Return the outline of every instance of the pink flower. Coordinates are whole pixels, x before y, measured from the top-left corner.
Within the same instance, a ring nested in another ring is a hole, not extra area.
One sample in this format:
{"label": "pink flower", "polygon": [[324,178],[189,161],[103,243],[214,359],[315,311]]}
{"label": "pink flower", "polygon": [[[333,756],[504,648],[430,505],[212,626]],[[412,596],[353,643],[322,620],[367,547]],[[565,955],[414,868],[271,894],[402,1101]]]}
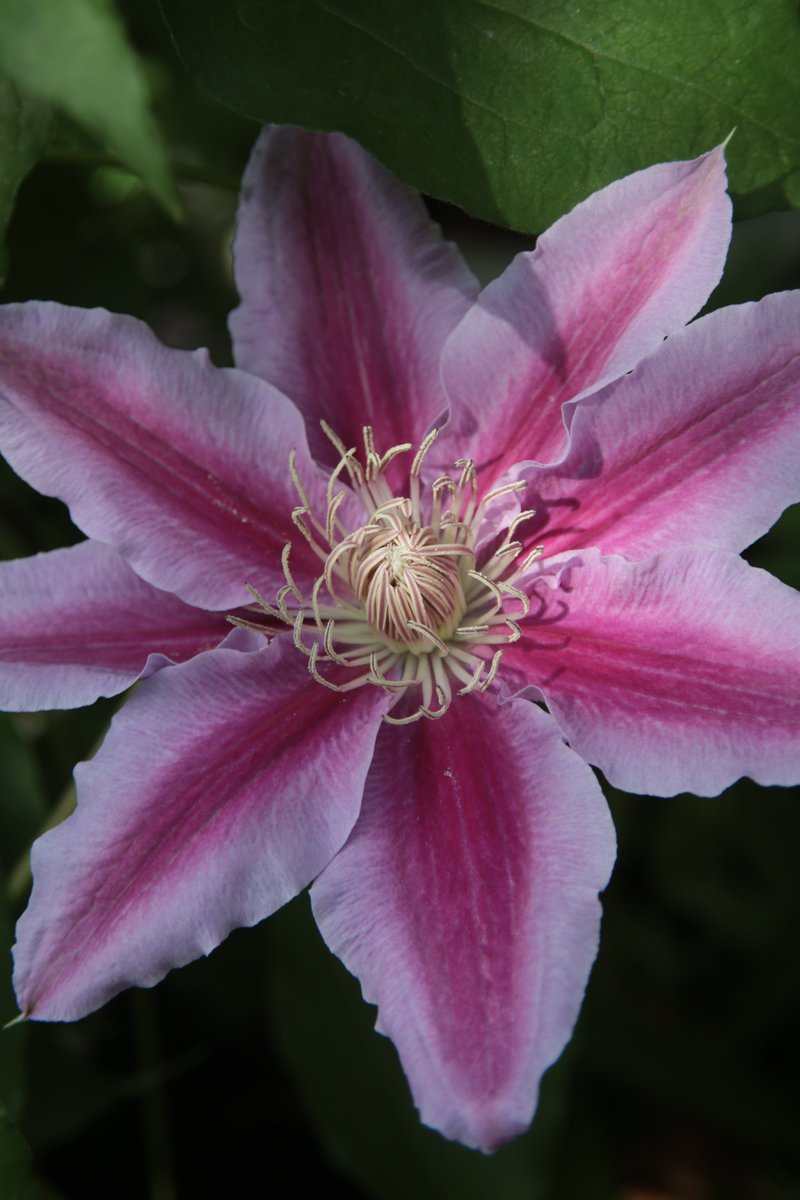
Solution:
{"label": "pink flower", "polygon": [[744,773],[767,785],[800,780],[800,603],[796,594],[738,557],[800,493],[800,293],[718,312],[687,326],[719,279],[730,232],[722,153],[654,167],[614,184],[573,210],[483,293],[412,196],[348,139],[277,128],[260,139],[245,179],[235,255],[242,303],[231,322],[240,371],[216,370],[204,355],[166,350],[133,319],[36,303],[5,309],[0,328],[0,434],[7,459],[34,487],[63,499],[90,541],[2,569],[0,684],[8,708],[83,704],[149,676],[118,715],[98,756],[77,768],[78,811],[35,845],[33,898],[17,932],[16,985],[22,1010],[33,1019],[77,1019],[128,985],[153,985],[171,968],[210,952],[232,928],[259,921],[309,884],[321,932],[379,1008],[378,1027],[395,1042],[424,1122],[487,1151],[525,1128],[534,1110],[539,1078],[568,1040],[597,947],[600,892],[613,865],[614,833],[591,763],[616,786],[658,794],[715,793]]}

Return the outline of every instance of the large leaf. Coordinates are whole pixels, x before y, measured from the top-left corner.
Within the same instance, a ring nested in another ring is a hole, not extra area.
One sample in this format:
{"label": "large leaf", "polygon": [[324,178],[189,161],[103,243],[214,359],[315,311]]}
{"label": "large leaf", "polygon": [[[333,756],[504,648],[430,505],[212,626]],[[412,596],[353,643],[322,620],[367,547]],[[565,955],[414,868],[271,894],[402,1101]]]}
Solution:
{"label": "large leaf", "polygon": [[121,23],[110,0],[0,0],[0,66],[22,91],[50,103],[68,115],[141,178],[171,212],[177,212],[177,200],[166,159],[149,112],[146,82],[139,60],[127,42]]}
{"label": "large leaf", "polygon": [[255,119],[346,131],[371,150],[402,178],[434,196],[457,202],[473,214],[536,233],[598,186],[655,161],[691,157],[719,143],[736,127],[729,153],[733,190],[748,194],[748,213],[800,203],[800,25],[795,0],[672,0],[668,5],[638,0],[405,0],[161,0],[162,7],[185,64],[216,97]]}
{"label": "large leaf", "polygon": [[50,123],[50,111],[47,105],[20,94],[10,82],[0,76],[0,283],[4,281],[6,263],[3,235],[12,211],[17,190],[21,182],[43,152],[47,141]]}

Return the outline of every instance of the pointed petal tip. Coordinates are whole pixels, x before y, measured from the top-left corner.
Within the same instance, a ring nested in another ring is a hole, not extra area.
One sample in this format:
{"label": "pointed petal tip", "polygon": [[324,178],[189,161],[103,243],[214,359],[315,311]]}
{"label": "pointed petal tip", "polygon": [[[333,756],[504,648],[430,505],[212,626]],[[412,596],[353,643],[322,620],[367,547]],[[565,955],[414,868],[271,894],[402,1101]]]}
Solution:
{"label": "pointed petal tip", "polygon": [[33,1013],[29,1010],[24,1010],[7,1022],[1,1027],[4,1032],[32,1018]]}
{"label": "pointed petal tip", "polygon": [[[539,1077],[556,1060],[571,1034],[598,946],[600,910],[597,894],[608,879],[615,854],[611,820],[594,774],[568,750],[551,718],[523,700],[499,709],[468,696],[434,733],[425,725],[384,732],[379,738],[359,820],[347,844],[311,887],[315,919],[328,945],[361,981],[364,999],[379,1006],[378,1029],[394,1041],[423,1122],[462,1144],[490,1153],[528,1127],[537,1102]],[[487,745],[492,745],[492,771],[487,771]]]}

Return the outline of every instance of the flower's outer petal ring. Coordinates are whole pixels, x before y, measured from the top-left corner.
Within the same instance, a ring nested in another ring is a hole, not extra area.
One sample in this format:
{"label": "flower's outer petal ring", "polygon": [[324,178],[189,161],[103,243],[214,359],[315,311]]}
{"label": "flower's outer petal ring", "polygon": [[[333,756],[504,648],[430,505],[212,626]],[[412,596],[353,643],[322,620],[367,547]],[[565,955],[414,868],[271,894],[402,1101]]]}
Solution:
{"label": "flower's outer petal ring", "polygon": [[162,661],[180,662],[216,645],[231,632],[223,614],[196,609],[142,581],[112,547],[88,540],[72,547],[0,564],[0,710],[23,711],[76,707],[121,692],[157,662],[150,654],[167,656]]}
{"label": "flower's outer petal ring", "polygon": [[551,463],[562,456],[567,440],[561,405],[626,372],[696,314],[721,276],[730,235],[730,203],[725,191],[724,156],[720,148],[694,161],[659,164],[614,183],[584,201],[540,237],[534,252],[520,254],[500,278],[489,285],[445,346],[442,375],[454,414],[449,429],[460,456],[473,456],[487,485],[522,460]]}
{"label": "flower's outer petal ring", "polygon": [[71,818],[35,843],[32,855],[33,893],[17,932],[15,984],[22,1012],[35,1019],[72,1020],[90,1012],[130,985],[155,985],[167,971],[210,952],[235,927],[253,925],[287,901],[318,874],[345,841],[356,818],[376,735],[389,698],[377,688],[365,687],[344,698],[314,682],[287,634],[254,654],[219,648],[180,666],[166,668],[145,682],[118,714],[96,759],[77,768],[78,808]]}
{"label": "flower's outer petal ring", "polygon": [[287,127],[272,127],[260,134],[244,178],[234,251],[235,274],[243,303],[230,318],[236,362],[290,394],[307,418],[309,442],[319,460],[333,466],[339,458],[318,425],[321,418],[334,428],[347,447],[361,446],[362,425],[373,425],[379,453],[395,444],[418,440],[447,407],[438,372],[443,342],[467,310],[479,289],[454,246],[443,241],[438,227],[431,222],[418,195],[402,185],[357,144],[340,134],[315,133]]}
{"label": "flower's outer petal ring", "polygon": [[246,581],[269,594],[284,583],[279,554],[290,537],[298,543],[292,564],[299,586],[310,585],[319,571],[317,560],[293,526],[290,512],[300,503],[287,466],[290,450],[297,450],[299,470],[322,515],[325,511],[324,486],[308,456],[301,416],[288,399],[245,372],[215,369],[205,352],[167,350],[140,321],[99,310],[79,310],[48,303],[32,303],[0,309],[0,448],[16,471],[40,491],[65,500],[77,525],[90,537],[114,545],[147,582],[201,607],[219,609],[247,602]]}
{"label": "flower's outer petal ring", "polygon": [[572,424],[570,450],[562,464],[545,470],[528,469],[531,489],[524,506],[537,509],[537,519],[525,529],[532,541],[543,543],[547,553],[591,545],[635,559],[681,545],[714,545],[738,552],[762,535],[788,505],[800,500],[800,290],[769,296],[758,303],[719,310],[679,332],[632,373],[580,404]]}
{"label": "flower's outer petal ring", "polygon": [[535,619],[523,624],[523,638],[505,649],[502,679],[536,686],[575,752],[602,769],[612,785],[635,792],[669,796],[685,791],[713,796],[744,774],[765,785],[791,785],[800,781],[800,595],[765,572],[724,551],[683,548],[634,563],[590,551],[574,557],[560,575],[533,588],[540,603]]}
{"label": "flower's outer petal ring", "polygon": [[463,697],[442,719],[382,730],[367,783],[363,811],[348,843],[311,889],[315,916],[329,946],[361,980],[365,998],[379,1006],[378,1028],[395,1042],[423,1121],[452,1138],[489,1152],[527,1127],[535,1107],[540,1076],[561,1051],[572,1030],[597,948],[600,916],[598,893],[606,884],[614,859],[615,839],[606,804],[592,772],[564,745],[552,720],[527,700],[497,708],[489,698]]}

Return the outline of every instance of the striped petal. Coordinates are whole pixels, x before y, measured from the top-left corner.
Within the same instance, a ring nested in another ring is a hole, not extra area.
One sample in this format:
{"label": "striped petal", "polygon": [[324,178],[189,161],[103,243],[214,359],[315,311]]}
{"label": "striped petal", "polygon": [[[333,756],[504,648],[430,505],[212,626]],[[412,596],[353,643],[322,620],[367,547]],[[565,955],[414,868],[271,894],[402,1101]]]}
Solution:
{"label": "striped petal", "polygon": [[95,1009],[125,987],[154,985],[169,970],[210,952],[233,928],[255,924],[293,896],[325,867],[347,837],[359,811],[365,778],[387,698],[378,688],[364,688],[344,699],[314,682],[288,636],[252,654],[220,648],[149,678],[119,713],[98,756],[77,769],[78,808],[68,820],[38,841],[31,856],[34,885],[30,904],[18,925],[14,980],[21,1011],[37,1020],[73,1020]]}
{"label": "striped petal", "polygon": [[479,301],[448,342],[443,356],[443,376],[454,414],[450,430],[461,455],[473,456],[487,485],[522,460],[549,463],[561,457],[567,441],[562,405],[624,373],[696,314],[721,276],[730,235],[730,203],[725,192],[724,155],[720,148],[692,162],[663,163],[627,177],[592,195],[540,237],[534,252],[519,255],[503,275],[484,290]]}
{"label": "striped petal", "polygon": [[[77,525],[90,537],[114,545],[145,580],[203,608],[220,609],[249,601],[246,582],[272,594],[284,581],[279,555],[295,531],[290,515],[299,502],[288,466],[289,453],[295,449],[300,473],[319,511],[325,512],[324,489],[308,456],[301,416],[284,396],[247,373],[215,369],[204,352],[191,353],[166,349],[140,321],[98,310],[72,309],[53,304],[33,303],[0,309],[0,448],[16,471],[39,491],[65,500]],[[310,586],[319,569],[315,556],[300,539],[292,563],[298,582]]]}
{"label": "striped petal", "polygon": [[98,697],[116,695],[143,675],[168,661],[180,662],[218,644],[231,630],[223,614],[196,609],[142,581],[112,547],[88,540],[73,547],[0,564],[0,708],[13,711],[67,708],[93,703]]}
{"label": "striped petal", "polygon": [[472,302],[478,287],[454,246],[444,242],[416,193],[402,185],[355,143],[340,134],[315,133],[275,126],[260,134],[244,179],[234,252],[235,274],[243,303],[230,318],[236,362],[291,395],[307,419],[310,445],[318,459],[334,467],[339,458],[320,429],[320,419],[332,426],[347,446],[361,446],[362,425],[373,426],[379,452],[401,442],[418,441],[447,406],[438,371],[442,344]]}
{"label": "striped petal", "polygon": [[614,833],[603,797],[591,771],[564,745],[553,722],[530,702],[520,700],[498,708],[490,698],[462,697],[442,719],[381,730],[360,818],[347,844],[311,889],[315,916],[330,947],[360,979],[365,998],[378,1006],[378,1028],[395,1042],[423,1121],[451,1137],[489,1152],[524,1129],[533,1115],[540,1077],[570,1036],[597,948],[600,914],[598,891],[605,886],[614,860]]}

